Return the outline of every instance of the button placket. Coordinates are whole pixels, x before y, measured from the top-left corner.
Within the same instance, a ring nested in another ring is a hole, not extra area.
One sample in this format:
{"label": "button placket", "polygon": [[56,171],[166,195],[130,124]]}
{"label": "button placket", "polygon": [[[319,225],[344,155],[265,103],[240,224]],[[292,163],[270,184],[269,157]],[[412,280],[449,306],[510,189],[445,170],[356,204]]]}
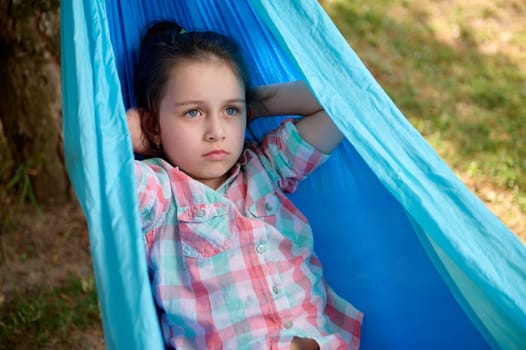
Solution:
{"label": "button placket", "polygon": [[265,244],[259,243],[256,246],[256,252],[259,254],[263,254],[266,250],[265,246],[263,245]]}
{"label": "button placket", "polygon": [[284,327],[282,328],[289,329],[293,326],[293,322],[289,320],[285,321],[284,321],[282,326]]}
{"label": "button placket", "polygon": [[279,286],[275,285],[274,286],[273,284],[272,289],[273,294],[277,295],[279,294],[281,290]]}

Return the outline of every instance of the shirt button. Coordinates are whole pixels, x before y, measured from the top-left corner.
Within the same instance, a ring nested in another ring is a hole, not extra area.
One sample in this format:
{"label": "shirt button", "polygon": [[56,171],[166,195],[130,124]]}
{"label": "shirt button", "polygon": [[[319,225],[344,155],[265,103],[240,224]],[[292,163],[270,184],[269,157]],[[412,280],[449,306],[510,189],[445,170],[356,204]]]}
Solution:
{"label": "shirt button", "polygon": [[265,203],[265,207],[268,212],[272,211],[273,207],[270,203]]}
{"label": "shirt button", "polygon": [[277,286],[275,284],[272,288],[272,292],[275,294],[279,294],[280,290],[281,289]]}
{"label": "shirt button", "polygon": [[293,326],[293,322],[291,321],[285,321],[283,324],[283,328],[288,329],[292,327]]}
{"label": "shirt button", "polygon": [[265,251],[266,250],[264,245],[262,244],[258,244],[256,247],[256,252],[260,254],[264,253]]}
{"label": "shirt button", "polygon": [[198,211],[196,213],[197,217],[203,217],[205,214],[205,210],[201,208],[202,209],[198,209]]}

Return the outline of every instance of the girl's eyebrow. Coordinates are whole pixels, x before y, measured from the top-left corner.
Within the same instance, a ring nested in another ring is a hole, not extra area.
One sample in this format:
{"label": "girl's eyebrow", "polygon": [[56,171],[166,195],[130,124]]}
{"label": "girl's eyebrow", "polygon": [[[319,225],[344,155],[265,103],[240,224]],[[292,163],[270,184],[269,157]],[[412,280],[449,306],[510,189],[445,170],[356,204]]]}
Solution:
{"label": "girl's eyebrow", "polygon": [[239,98],[235,98],[237,99],[231,99],[224,102],[228,103],[245,103],[245,99]]}
{"label": "girl's eyebrow", "polygon": [[180,106],[189,105],[202,104],[203,102],[204,101],[194,100],[189,100],[185,101],[181,101],[179,102],[177,101],[172,104],[175,106]]}
{"label": "girl's eyebrow", "polygon": [[[205,104],[206,102],[207,101],[197,100],[187,100],[185,101],[178,101],[174,102],[174,106],[197,105],[195,104]],[[223,103],[225,104],[240,103],[245,103],[245,99],[241,98],[232,98],[234,99],[229,99],[224,101]]]}

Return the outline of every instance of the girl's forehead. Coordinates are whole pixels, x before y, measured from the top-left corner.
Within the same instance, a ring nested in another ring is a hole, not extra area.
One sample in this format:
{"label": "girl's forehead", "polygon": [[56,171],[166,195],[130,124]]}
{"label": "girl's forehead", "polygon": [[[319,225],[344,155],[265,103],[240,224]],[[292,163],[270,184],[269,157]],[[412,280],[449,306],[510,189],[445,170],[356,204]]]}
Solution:
{"label": "girl's forehead", "polygon": [[205,97],[210,96],[234,98],[244,98],[244,85],[232,67],[226,61],[217,60],[188,60],[182,61],[172,67],[169,79],[166,85],[166,94],[185,98],[203,96]]}
{"label": "girl's forehead", "polygon": [[170,71],[169,79],[172,79],[180,81],[190,77],[196,80],[222,80],[226,83],[234,81],[239,85],[243,87],[244,85],[242,80],[234,67],[228,61],[216,59],[212,60],[190,60],[186,59],[173,65]]}

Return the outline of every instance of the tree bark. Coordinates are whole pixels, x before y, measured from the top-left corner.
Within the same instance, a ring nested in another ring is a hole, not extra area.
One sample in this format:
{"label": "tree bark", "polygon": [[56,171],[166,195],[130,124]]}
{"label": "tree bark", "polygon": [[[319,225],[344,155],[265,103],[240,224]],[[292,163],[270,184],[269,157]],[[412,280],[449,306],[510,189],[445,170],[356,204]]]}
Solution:
{"label": "tree bark", "polygon": [[62,113],[61,100],[59,0],[0,0],[0,77],[0,119],[8,150],[14,165],[11,171],[13,177],[18,168],[22,168],[25,176],[31,180],[31,188],[39,204],[61,204],[71,200],[70,185],[65,171],[62,141]]}

